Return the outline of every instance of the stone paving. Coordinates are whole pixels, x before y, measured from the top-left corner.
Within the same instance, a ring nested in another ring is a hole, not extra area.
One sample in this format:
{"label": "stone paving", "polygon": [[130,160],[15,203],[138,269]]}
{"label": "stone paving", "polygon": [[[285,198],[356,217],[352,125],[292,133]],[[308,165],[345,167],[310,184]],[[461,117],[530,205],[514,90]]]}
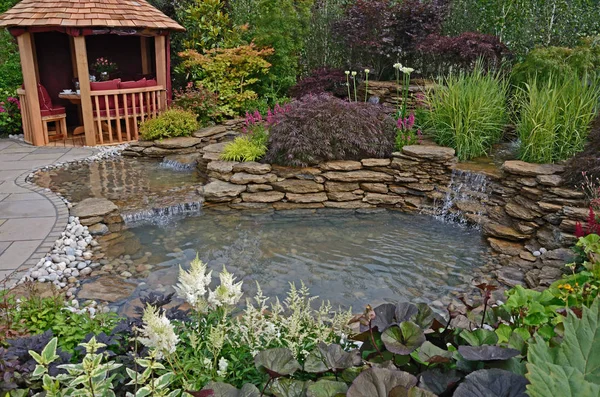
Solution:
{"label": "stone paving", "polygon": [[10,139],[0,139],[0,280],[10,279],[9,283],[18,279],[20,273],[35,265],[43,255],[49,252],[56,240],[64,230],[68,220],[68,209],[62,200],[51,192],[26,182],[25,179],[32,170],[56,163],[77,160],[94,154],[94,149],[88,148],[58,147],[36,147]]}

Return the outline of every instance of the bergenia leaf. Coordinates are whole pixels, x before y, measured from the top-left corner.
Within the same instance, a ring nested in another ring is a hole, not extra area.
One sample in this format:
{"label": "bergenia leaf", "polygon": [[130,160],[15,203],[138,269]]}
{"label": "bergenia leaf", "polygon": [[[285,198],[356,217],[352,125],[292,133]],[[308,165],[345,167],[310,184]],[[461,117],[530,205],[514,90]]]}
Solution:
{"label": "bergenia leaf", "polygon": [[444,363],[449,362],[452,357],[452,352],[442,349],[428,341],[425,341],[421,346],[419,350],[419,359],[424,362],[429,363]]}
{"label": "bergenia leaf", "polygon": [[482,369],[474,372],[468,375],[462,383],[458,387],[452,397],[526,397],[526,388],[527,380],[525,377],[500,369]]}
{"label": "bergenia leaf", "polygon": [[259,352],[254,359],[256,368],[260,371],[268,373],[270,377],[274,378],[282,376],[290,375],[302,368],[290,350],[285,348],[274,348]]}
{"label": "bergenia leaf", "polygon": [[423,332],[417,324],[409,321],[405,321],[396,326],[389,327],[382,335],[381,338],[387,350],[395,354],[406,355],[411,353],[423,344],[426,340]]}
{"label": "bergenia leaf", "polygon": [[348,391],[348,387],[345,382],[335,381],[331,380],[322,379],[308,386],[306,394],[307,397],[334,397],[340,394],[344,395]]}
{"label": "bergenia leaf", "polygon": [[398,370],[393,370],[381,368],[370,368],[359,375],[354,381],[348,390],[347,397],[388,397],[389,393],[396,387],[401,386],[406,389],[416,386],[418,380],[414,376],[406,372]]}
{"label": "bergenia leaf", "polygon": [[414,316],[418,314],[419,308],[415,305],[411,303],[407,302],[401,302],[396,305],[396,309],[395,314],[396,322],[398,323],[406,321],[411,321]]}
{"label": "bergenia leaf", "polygon": [[207,391],[212,390],[214,397],[260,397],[261,393],[253,384],[246,384],[239,390],[233,386],[226,383],[218,382],[209,382],[201,391]]}
{"label": "bergenia leaf", "polygon": [[474,331],[467,331],[465,330],[460,333],[460,337],[465,340],[468,344],[472,346],[491,345],[495,345],[498,341],[498,337],[495,332],[487,330],[481,328]]}
{"label": "bergenia leaf", "polygon": [[471,361],[493,361],[506,360],[519,355],[521,351],[514,349],[495,346],[484,345],[482,346],[459,346],[458,351],[463,357],[465,359]]}
{"label": "bergenia leaf", "polygon": [[308,356],[304,365],[304,371],[312,373],[320,373],[328,371],[337,371],[356,366],[362,363],[359,350],[356,350],[349,352],[344,351],[340,345],[335,344],[327,345],[321,342]]}
{"label": "bergenia leaf", "polygon": [[417,303],[418,312],[414,318],[413,321],[417,324],[423,329],[429,328],[432,324],[434,319],[435,319],[435,315],[433,311],[427,304],[423,303]]}
{"label": "bergenia leaf", "polygon": [[[388,303],[385,303],[374,308],[373,311],[375,314],[375,318],[371,322],[371,326],[374,330],[375,328],[380,332],[382,332],[396,322],[395,319],[396,305]],[[369,328],[368,326],[361,324],[360,329],[361,332],[367,331]]]}
{"label": "bergenia leaf", "polygon": [[453,388],[463,377],[455,370],[443,371],[439,369],[434,369],[432,370],[424,371],[419,376],[419,386],[434,393],[435,394],[440,395],[444,393],[449,389]]}
{"label": "bergenia leaf", "polygon": [[304,381],[296,380],[285,378],[279,378],[274,381],[270,387],[270,392],[276,397],[305,397],[307,388],[313,381]]}

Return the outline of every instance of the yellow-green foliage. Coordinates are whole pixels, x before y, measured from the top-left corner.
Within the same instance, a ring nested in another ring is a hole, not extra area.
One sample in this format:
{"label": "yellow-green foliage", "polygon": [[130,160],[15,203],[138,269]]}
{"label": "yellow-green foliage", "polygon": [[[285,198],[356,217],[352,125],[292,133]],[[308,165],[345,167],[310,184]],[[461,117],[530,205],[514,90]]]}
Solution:
{"label": "yellow-green foliage", "polygon": [[152,140],[175,137],[189,136],[200,127],[195,115],[188,111],[175,108],[171,108],[166,111],[154,119],[149,119],[143,122],[140,126],[141,139],[146,140]]}
{"label": "yellow-green foliage", "polygon": [[216,48],[202,54],[190,49],[179,54],[184,59],[181,66],[190,78],[207,89],[218,94],[219,98],[220,111],[229,116],[236,116],[243,110],[245,103],[258,97],[256,93],[251,86],[259,81],[259,77],[267,74],[271,64],[264,59],[274,53],[272,48],[258,49],[253,43],[251,44],[228,49]]}
{"label": "yellow-green foliage", "polygon": [[221,155],[221,159],[227,161],[255,161],[263,157],[266,153],[267,147],[264,143],[252,138],[248,136],[241,136],[243,137],[238,137],[233,141],[226,145],[222,154]]}

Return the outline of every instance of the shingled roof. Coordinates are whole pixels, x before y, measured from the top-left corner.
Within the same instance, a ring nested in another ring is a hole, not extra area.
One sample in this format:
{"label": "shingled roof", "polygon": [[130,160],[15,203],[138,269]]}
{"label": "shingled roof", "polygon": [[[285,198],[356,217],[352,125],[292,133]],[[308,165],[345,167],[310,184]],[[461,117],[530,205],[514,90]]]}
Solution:
{"label": "shingled roof", "polygon": [[0,16],[0,27],[32,27],[53,26],[69,28],[77,27],[96,28],[127,28],[181,30],[185,30],[183,27],[144,0],[23,0]]}

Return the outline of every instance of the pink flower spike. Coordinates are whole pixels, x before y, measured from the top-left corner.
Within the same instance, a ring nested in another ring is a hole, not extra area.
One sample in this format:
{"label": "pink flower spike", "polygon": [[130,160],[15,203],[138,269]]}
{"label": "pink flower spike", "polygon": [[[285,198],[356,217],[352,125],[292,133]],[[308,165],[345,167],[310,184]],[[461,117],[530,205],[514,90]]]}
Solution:
{"label": "pink flower spike", "polygon": [[259,111],[257,109],[254,113],[254,121],[257,122],[262,121],[262,117]]}
{"label": "pink flower spike", "polygon": [[414,113],[411,112],[407,120],[406,126],[407,124],[407,129],[412,129],[415,123],[415,118]]}

